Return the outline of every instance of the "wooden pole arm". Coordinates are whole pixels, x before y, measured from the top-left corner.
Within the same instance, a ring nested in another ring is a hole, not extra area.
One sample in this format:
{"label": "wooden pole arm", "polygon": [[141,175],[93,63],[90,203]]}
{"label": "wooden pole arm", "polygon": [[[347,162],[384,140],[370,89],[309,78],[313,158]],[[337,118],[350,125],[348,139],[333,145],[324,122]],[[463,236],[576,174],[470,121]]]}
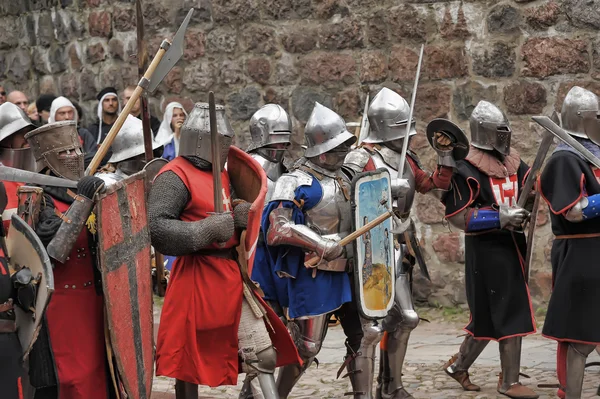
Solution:
{"label": "wooden pole arm", "polygon": [[[102,159],[103,159],[125,121],[135,103],[139,99],[142,94],[144,89],[141,85],[144,82],[149,82],[157,67],[164,55],[170,45],[169,41],[165,40],[156,54],[150,65],[127,103],[110,130],[107,136],[96,153],[86,171],[86,176],[90,176],[94,174],[98,168]],[[103,132],[99,132],[100,136]]]}
{"label": "wooden pole arm", "polygon": [[[389,211],[382,214],[372,221],[340,240],[339,243],[340,246],[345,246],[349,244],[364,234],[371,230],[377,226],[382,223],[393,215],[393,211]],[[317,256],[304,263],[307,268],[313,268],[321,261],[321,257]]]}

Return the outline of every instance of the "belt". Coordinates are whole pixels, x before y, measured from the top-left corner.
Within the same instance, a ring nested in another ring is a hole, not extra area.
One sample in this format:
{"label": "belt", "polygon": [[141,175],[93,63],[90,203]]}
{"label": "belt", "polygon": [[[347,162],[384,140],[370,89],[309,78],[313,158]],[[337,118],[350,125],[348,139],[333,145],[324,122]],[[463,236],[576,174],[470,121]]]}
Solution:
{"label": "belt", "polygon": [[0,333],[12,333],[16,331],[17,329],[15,320],[1,320],[0,318]]}
{"label": "belt", "polygon": [[563,235],[555,236],[555,239],[559,240],[564,239],[576,239],[591,238],[595,238],[600,237],[600,233],[591,233],[587,234],[583,234]]}
{"label": "belt", "polygon": [[236,260],[237,258],[237,252],[235,248],[231,248],[227,249],[212,249],[200,250],[194,253],[194,255],[207,256],[211,256],[220,258]]}
{"label": "belt", "polygon": [[1,313],[12,310],[13,308],[13,301],[14,300],[10,299],[9,300],[2,304],[0,304],[0,313]]}

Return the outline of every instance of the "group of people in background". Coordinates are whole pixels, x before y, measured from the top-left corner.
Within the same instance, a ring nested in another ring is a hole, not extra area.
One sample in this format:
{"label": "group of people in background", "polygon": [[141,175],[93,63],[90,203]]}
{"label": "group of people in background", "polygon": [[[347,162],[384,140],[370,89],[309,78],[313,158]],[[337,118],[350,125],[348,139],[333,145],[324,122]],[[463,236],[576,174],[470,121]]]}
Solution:
{"label": "group of people in background", "polygon": [[[57,96],[50,94],[42,94],[32,103],[25,93],[15,90],[9,92],[0,84],[0,105],[6,102],[14,104],[24,112],[34,126],[39,127],[46,124],[62,121],[72,120],[76,121],[79,137],[85,156],[86,164],[91,161],[98,147],[108,134],[122,109],[129,100],[136,86],[128,86],[122,91],[120,99],[117,90],[113,87],[107,87],[98,92],[97,119],[86,128],[82,126],[83,111],[78,103],[63,96]],[[165,106],[163,122],[151,114],[150,121],[151,129],[157,145],[162,148],[162,156],[168,160],[174,159],[178,154],[180,129],[188,115],[181,103],[171,102]],[[130,114],[138,119],[142,118],[141,100],[138,99],[131,109]]]}

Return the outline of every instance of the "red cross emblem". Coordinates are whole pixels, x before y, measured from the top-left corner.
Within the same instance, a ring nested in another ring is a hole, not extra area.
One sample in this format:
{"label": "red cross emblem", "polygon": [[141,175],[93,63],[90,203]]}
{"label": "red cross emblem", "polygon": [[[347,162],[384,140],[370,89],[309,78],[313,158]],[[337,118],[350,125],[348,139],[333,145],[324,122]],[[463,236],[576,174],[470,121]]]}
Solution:
{"label": "red cross emblem", "polygon": [[510,176],[505,178],[494,178],[490,177],[490,184],[497,204],[500,205],[511,206],[516,205],[518,196],[518,181],[517,176],[518,175],[514,174]]}

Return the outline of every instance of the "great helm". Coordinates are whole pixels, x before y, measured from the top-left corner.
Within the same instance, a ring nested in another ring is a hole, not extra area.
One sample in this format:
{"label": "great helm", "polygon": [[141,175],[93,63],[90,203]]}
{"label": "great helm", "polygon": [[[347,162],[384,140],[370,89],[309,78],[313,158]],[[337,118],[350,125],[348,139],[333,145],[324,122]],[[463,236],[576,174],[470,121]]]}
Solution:
{"label": "great helm", "polygon": [[[370,103],[367,113],[370,126],[370,130],[368,135],[363,141],[367,143],[382,143],[404,138],[406,131],[410,111],[410,107],[405,99],[395,92],[387,88],[383,88],[377,94]],[[415,128],[416,120],[412,118],[409,136],[415,135],[417,133]]]}
{"label": "great helm", "polygon": [[266,104],[253,114],[249,126],[252,143],[247,150],[249,152],[256,149],[264,147],[271,144],[289,144],[292,131],[292,125],[290,117],[286,111],[279,105],[275,104]]}
{"label": "great helm", "polygon": [[45,125],[26,134],[24,138],[28,141],[36,161],[36,171],[39,172],[47,167],[58,176],[73,180],[78,180],[83,176],[84,170],[84,159],[80,141],[77,130],[75,121],[63,121]]}
{"label": "great helm", "polygon": [[[5,102],[0,107],[0,142],[8,138],[23,129],[28,128],[32,130],[36,128],[21,109],[13,103]],[[3,165],[25,170],[35,171],[35,162],[30,148],[12,148],[0,147],[0,161]]]}
{"label": "great helm", "polygon": [[305,138],[307,146],[304,156],[308,158],[314,157],[327,152],[346,142],[350,142],[349,144],[356,142],[356,137],[347,130],[345,122],[342,117],[333,111],[317,102],[316,102],[305,128]]}
{"label": "great helm", "polygon": [[[196,103],[181,129],[179,156],[195,156],[212,163],[210,126],[209,113],[209,107],[208,103]],[[216,113],[217,131],[220,136],[221,156],[221,169],[223,169],[227,158],[228,151],[232,141],[234,134],[233,130],[226,116],[225,109],[222,105],[216,105]]]}
{"label": "great helm", "polygon": [[593,92],[577,86],[574,86],[568,93],[563,103],[561,115],[562,127],[571,135],[582,138],[587,138],[600,146],[600,102],[598,97]]}
{"label": "great helm", "polygon": [[[135,157],[145,153],[143,130],[143,125],[141,120],[129,114],[126,119],[122,127],[116,136],[111,146],[113,153],[108,162],[111,163],[118,163]],[[155,149],[161,146],[152,139],[152,148]]]}
{"label": "great helm", "polygon": [[470,118],[471,143],[474,147],[485,150],[495,150],[504,155],[510,154],[511,134],[510,125],[507,116],[496,106],[486,101],[480,101],[474,109]]}

